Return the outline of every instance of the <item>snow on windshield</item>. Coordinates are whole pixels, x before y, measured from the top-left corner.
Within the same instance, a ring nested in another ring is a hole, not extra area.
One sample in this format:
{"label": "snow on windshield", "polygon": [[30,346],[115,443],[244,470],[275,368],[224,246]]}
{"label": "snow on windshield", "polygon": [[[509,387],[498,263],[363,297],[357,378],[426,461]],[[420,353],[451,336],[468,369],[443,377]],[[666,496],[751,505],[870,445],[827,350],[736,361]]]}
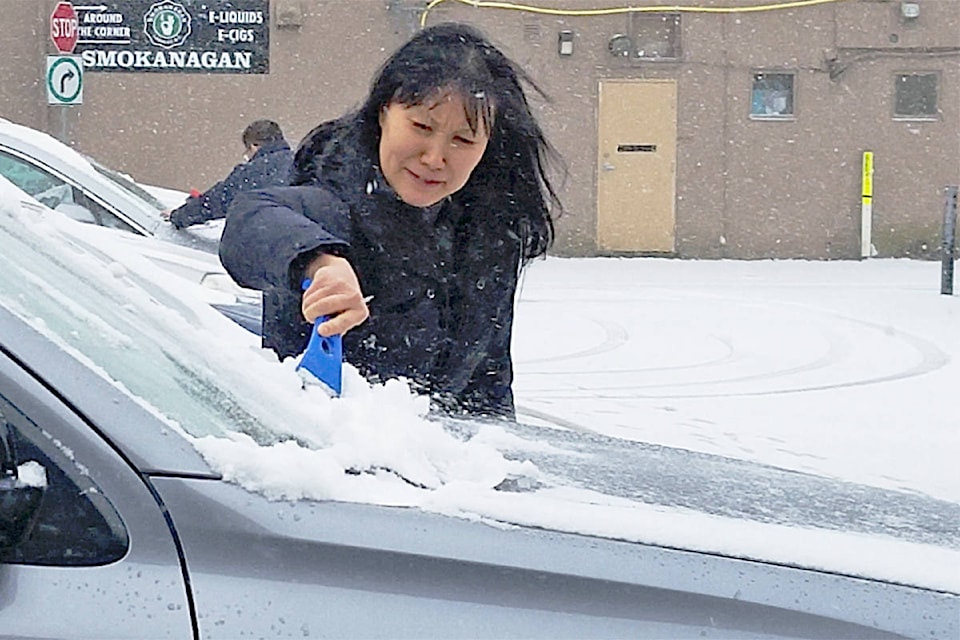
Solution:
{"label": "snow on windshield", "polygon": [[[254,337],[210,308],[193,285],[157,269],[127,244],[111,242],[113,232],[85,226],[54,213],[21,210],[18,197],[9,189],[0,193],[0,302],[183,434],[227,480],[276,500],[327,499],[416,507],[453,516],[538,527],[808,566],[960,592],[960,552],[952,546],[901,541],[889,536],[782,525],[722,517],[605,494],[600,487],[568,485],[515,453],[542,451],[548,445],[519,438],[496,423],[475,425],[475,437],[459,436],[427,417],[428,401],[412,393],[402,381],[370,386],[352,367],[345,367],[343,398],[331,399],[319,387],[303,387],[292,359],[279,363]],[[718,452],[847,479],[938,495],[949,493],[945,460],[956,456],[956,429],[924,440],[901,435],[886,424],[811,422],[801,424],[770,404],[765,413],[753,412],[734,395],[718,400],[716,414],[709,413],[689,382],[662,375],[663,398],[642,408],[617,394],[618,386],[662,357],[701,362],[741,362],[740,380],[748,377],[751,357],[723,358],[723,343],[676,345],[676,352],[633,353],[623,361],[594,359],[629,342],[602,302],[614,301],[641,318],[636,330],[651,337],[645,347],[662,350],[665,330],[648,295],[624,301],[613,280],[604,280],[586,266],[614,262],[561,261],[552,273],[578,290],[526,290],[518,317],[517,396],[521,414],[680,447]],[[763,344],[773,344],[760,301],[746,299],[758,322],[743,328]],[[875,359],[857,365],[842,358],[834,382],[858,366],[881,376],[890,373]],[[714,417],[725,431],[735,422],[743,427],[739,441],[711,431],[705,417]],[[682,301],[680,290],[654,290],[660,309]],[[682,309],[693,323],[703,301],[716,293],[703,291]],[[592,299],[596,319],[570,309],[570,299]],[[860,453],[877,456],[892,445],[900,455],[881,458],[887,477]],[[864,386],[859,403],[877,402],[886,392],[879,384],[871,397]],[[818,412],[829,416],[832,398],[827,394]],[[694,273],[686,286],[711,287]],[[900,368],[910,369],[916,363],[905,353]],[[521,490],[496,491],[507,480]],[[847,420],[852,407],[832,407]],[[945,369],[944,361],[927,373]],[[856,341],[855,332],[840,338]]]}
{"label": "snow on windshield", "polygon": [[[371,388],[352,367],[346,367],[344,399],[333,401],[319,388],[303,388],[292,358],[281,364],[259,345],[259,338],[229,321],[205,303],[205,293],[188,281],[173,281],[107,230],[82,225],[53,214],[3,216],[2,273],[4,303],[125,390],[193,440],[218,468],[230,466],[232,456],[246,457],[246,447],[272,447],[303,452],[305,463],[338,478],[347,470],[390,468],[415,484],[431,487],[458,480],[498,483],[513,465],[489,446],[463,442],[445,432],[440,425],[425,419],[429,400],[414,395],[399,380]],[[294,483],[265,490],[271,497],[358,499],[353,482],[341,482],[341,486],[306,491]],[[395,475],[385,485],[391,502]],[[403,451],[417,451],[417,455],[397,457]]]}

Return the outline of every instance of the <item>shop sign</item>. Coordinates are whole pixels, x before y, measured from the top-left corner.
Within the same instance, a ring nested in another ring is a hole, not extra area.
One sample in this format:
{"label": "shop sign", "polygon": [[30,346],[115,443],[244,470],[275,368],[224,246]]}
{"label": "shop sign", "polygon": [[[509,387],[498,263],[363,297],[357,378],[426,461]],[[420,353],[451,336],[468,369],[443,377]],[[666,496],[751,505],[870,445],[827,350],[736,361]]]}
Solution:
{"label": "shop sign", "polygon": [[77,40],[74,52],[80,55],[86,72],[204,73],[262,74],[269,72],[269,0],[116,0],[111,2],[74,6],[77,16]]}

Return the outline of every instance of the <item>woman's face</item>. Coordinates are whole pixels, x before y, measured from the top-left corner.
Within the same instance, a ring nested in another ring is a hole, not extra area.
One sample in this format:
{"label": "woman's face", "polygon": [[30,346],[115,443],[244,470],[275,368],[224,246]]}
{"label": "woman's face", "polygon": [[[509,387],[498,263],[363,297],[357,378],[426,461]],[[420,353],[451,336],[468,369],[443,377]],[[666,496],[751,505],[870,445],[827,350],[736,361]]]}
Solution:
{"label": "woman's face", "polygon": [[481,159],[488,143],[488,133],[481,123],[476,133],[472,130],[466,117],[462,99],[457,94],[443,93],[438,99],[419,105],[406,105],[394,101],[381,110],[379,121],[381,129],[379,152],[380,167],[386,180],[404,202],[419,207],[431,206],[462,188]]}

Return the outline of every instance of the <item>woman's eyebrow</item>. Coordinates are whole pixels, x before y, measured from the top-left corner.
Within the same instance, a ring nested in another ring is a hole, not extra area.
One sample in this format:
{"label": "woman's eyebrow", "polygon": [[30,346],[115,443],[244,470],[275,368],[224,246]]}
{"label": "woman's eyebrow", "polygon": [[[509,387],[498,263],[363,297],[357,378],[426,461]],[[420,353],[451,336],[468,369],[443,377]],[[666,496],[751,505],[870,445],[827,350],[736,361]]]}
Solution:
{"label": "woman's eyebrow", "polygon": [[[468,122],[464,126],[452,131],[451,133],[458,135],[469,133],[470,136],[475,136],[480,134],[483,128],[481,124],[477,126],[476,131]],[[425,108],[425,111],[422,117],[430,127],[439,124],[438,120],[434,118],[430,112],[430,108]]]}

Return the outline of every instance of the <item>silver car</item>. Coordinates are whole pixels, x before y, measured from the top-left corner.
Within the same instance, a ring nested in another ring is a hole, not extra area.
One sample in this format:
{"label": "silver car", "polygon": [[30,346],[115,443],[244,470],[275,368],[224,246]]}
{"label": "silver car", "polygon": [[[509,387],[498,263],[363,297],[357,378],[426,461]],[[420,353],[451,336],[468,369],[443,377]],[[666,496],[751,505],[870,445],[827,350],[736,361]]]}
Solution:
{"label": "silver car", "polygon": [[[397,389],[356,388],[357,399],[332,400],[289,381],[297,377],[290,366],[265,359],[254,337],[206,307],[186,289],[172,290],[134,254],[120,253],[63,216],[21,211],[18,202],[0,201],[0,638],[251,638],[272,637],[398,638],[957,638],[960,633],[960,597],[950,586],[878,576],[841,562],[833,568],[810,560],[824,549],[799,545],[790,558],[765,556],[762,536],[725,551],[697,549],[690,536],[724,538],[726,527],[743,523],[770,537],[873,547],[902,563],[956,555],[960,506],[923,496],[872,488],[715,456],[542,427],[412,416],[376,407]],[[617,519],[590,536],[565,528],[569,521],[587,522],[608,507],[640,513],[634,525],[656,529],[658,513],[717,525],[707,531],[678,530],[675,543],[644,544]],[[432,433],[408,458],[445,461],[402,467],[374,446],[404,433]],[[367,410],[377,422],[358,435],[342,424],[346,406]],[[275,460],[273,472],[254,477],[249,470]],[[297,450],[303,465],[286,465],[285,450]],[[282,478],[322,476],[281,487]]]}
{"label": "silver car", "polygon": [[221,312],[251,331],[259,335],[261,324],[261,300],[259,292],[239,287],[224,270],[217,255],[222,221],[178,231],[161,217],[161,212],[169,208],[147,189],[130,178],[78,152],[47,134],[0,118],[0,176],[43,205],[78,221],[130,233],[132,237],[143,237],[158,240],[160,244],[127,240],[127,244],[136,245],[164,268],[172,270],[209,288],[232,294],[235,300],[213,303]]}
{"label": "silver car", "polygon": [[216,254],[222,225],[208,225],[179,231],[163,220],[161,213],[169,208],[149,191],[124,174],[103,165],[94,159],[77,151],[46,133],[0,118],[0,174],[45,205],[80,221],[131,232]]}

